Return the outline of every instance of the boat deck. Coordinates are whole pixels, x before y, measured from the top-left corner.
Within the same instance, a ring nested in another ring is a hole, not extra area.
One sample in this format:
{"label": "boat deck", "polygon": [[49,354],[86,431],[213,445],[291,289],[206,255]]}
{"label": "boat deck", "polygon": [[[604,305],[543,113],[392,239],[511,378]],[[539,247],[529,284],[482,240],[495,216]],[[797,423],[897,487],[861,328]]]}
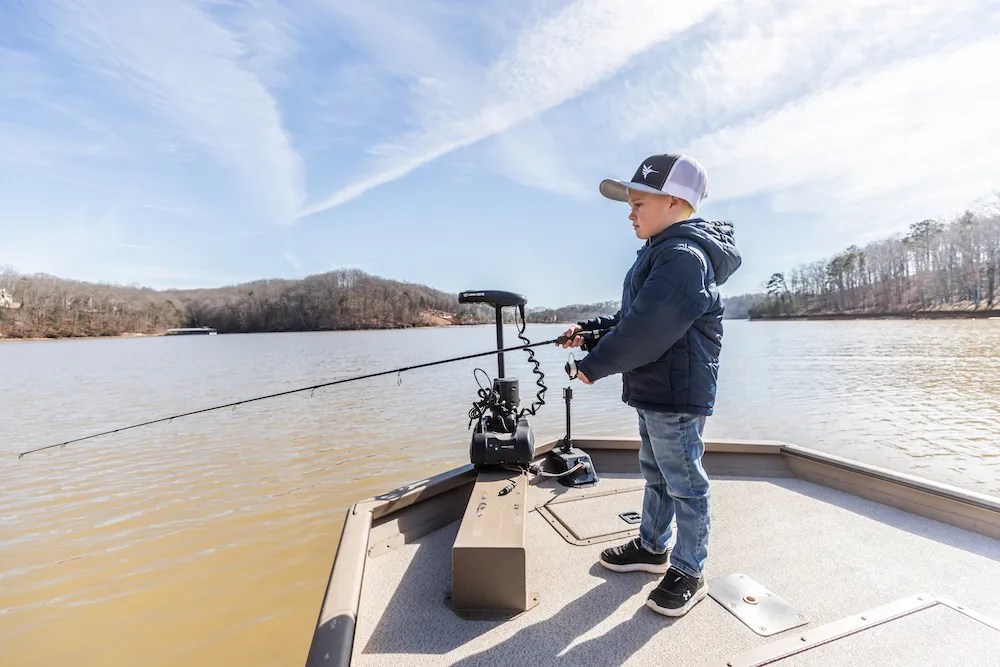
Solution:
{"label": "boat deck", "polygon": [[803,613],[810,623],[772,636],[758,636],[709,595],[679,620],[660,616],[644,606],[646,597],[659,581],[658,574],[609,572],[596,562],[601,550],[623,539],[576,545],[567,541],[538,508],[549,504],[578,538],[637,528],[623,523],[617,513],[641,508],[642,481],[637,472],[603,473],[598,486],[590,489],[566,489],[550,479],[530,486],[527,529],[528,587],[539,594],[538,606],[508,621],[473,621],[461,619],[445,603],[451,584],[451,549],[460,524],[452,522],[409,543],[369,544],[351,663],[360,665],[667,664],[680,666],[766,664],[742,653],[783,641],[812,641],[830,623],[921,594],[931,607],[778,661],[778,665],[1000,665],[1000,629],[933,601],[939,597],[997,620],[1000,614],[1000,540],[791,476],[712,476],[712,529],[706,580],[738,572],[753,578]]}

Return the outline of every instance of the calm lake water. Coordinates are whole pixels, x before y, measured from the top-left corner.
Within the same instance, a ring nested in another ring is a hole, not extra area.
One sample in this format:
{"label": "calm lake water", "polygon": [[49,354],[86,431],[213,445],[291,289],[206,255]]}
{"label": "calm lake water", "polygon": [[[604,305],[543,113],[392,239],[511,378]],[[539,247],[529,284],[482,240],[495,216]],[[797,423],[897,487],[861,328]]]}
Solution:
{"label": "calm lake water", "polygon": [[[127,424],[267,393],[489,349],[495,341],[492,326],[448,329],[23,342],[0,343],[0,665],[296,665],[305,659],[347,505],[354,501],[467,462],[467,413],[475,396],[474,367],[496,373],[495,357],[425,369],[199,415],[16,459],[20,451]],[[781,439],[995,496],[1000,493],[1000,321],[737,322],[727,322],[717,412],[708,422],[706,438]],[[638,436],[634,411],[619,403],[620,381],[616,376],[588,388],[575,383],[574,436]],[[537,353],[549,378],[548,403],[533,421],[538,442],[563,435],[562,370],[568,352],[552,346]],[[524,353],[507,355],[508,372],[517,371],[524,403],[534,392]],[[556,337],[564,326],[530,326],[532,341]]]}

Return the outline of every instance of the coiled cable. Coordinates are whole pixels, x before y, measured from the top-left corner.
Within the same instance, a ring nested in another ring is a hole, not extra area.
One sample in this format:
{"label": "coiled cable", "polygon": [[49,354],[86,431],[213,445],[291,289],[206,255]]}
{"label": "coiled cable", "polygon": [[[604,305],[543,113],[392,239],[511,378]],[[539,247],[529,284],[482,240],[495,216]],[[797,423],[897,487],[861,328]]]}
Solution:
{"label": "coiled cable", "polygon": [[[540,363],[535,357],[535,351],[531,348],[524,348],[528,354],[528,362],[534,366],[532,372],[539,377],[536,378],[536,385],[540,387],[536,395],[537,400],[532,403],[530,407],[524,408],[517,415],[518,420],[529,414],[534,416],[538,408],[545,404],[544,395],[547,390],[544,380],[545,375],[540,368]],[[530,345],[530,340],[524,334],[526,327],[526,322],[524,306],[519,304],[518,309],[520,320],[518,324],[518,338],[526,345]]]}

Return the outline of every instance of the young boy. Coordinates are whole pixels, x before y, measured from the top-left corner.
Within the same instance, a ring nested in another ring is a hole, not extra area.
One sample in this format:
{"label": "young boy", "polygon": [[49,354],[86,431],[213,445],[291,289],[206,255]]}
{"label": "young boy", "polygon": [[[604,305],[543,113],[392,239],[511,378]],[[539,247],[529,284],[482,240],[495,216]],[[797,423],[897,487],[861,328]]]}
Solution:
{"label": "young boy", "polygon": [[[570,336],[581,330],[614,327],[579,364],[579,379],[587,385],[618,372],[623,376],[623,401],[637,409],[641,442],[638,463],[646,481],[639,537],[628,543],[601,552],[600,561],[605,568],[621,572],[643,571],[666,575],[645,603],[654,611],[669,616],[682,616],[707,594],[703,576],[709,533],[709,482],[701,461],[704,450],[702,436],[705,420],[713,411],[721,346],[723,305],[717,290],[741,264],[731,224],[690,217],[707,194],[707,178],[703,167],[690,156],[668,154],[649,157],[640,165],[631,181],[604,180],[599,187],[604,197],[629,203],[632,228],[645,243],[625,278],[620,312],[612,317],[601,317],[574,325],[565,334]],[[672,552],[667,545],[672,536],[671,522],[676,516],[677,534]],[[578,336],[563,347],[578,347],[584,341]]]}

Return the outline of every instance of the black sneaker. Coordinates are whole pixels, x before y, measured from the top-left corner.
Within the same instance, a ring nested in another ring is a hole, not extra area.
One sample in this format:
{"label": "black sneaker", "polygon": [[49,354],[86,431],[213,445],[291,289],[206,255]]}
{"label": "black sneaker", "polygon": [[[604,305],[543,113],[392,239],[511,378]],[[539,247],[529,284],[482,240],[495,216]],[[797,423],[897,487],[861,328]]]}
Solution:
{"label": "black sneaker", "polygon": [[646,550],[641,544],[641,540],[637,537],[628,543],[604,550],[600,556],[600,563],[606,568],[618,572],[626,572],[643,571],[660,575],[668,571],[670,550],[662,554],[655,554]]}
{"label": "black sneaker", "polygon": [[672,617],[683,616],[698,602],[707,595],[707,587],[703,577],[692,577],[676,569],[671,567],[659,585],[650,594],[645,605],[657,613]]}

